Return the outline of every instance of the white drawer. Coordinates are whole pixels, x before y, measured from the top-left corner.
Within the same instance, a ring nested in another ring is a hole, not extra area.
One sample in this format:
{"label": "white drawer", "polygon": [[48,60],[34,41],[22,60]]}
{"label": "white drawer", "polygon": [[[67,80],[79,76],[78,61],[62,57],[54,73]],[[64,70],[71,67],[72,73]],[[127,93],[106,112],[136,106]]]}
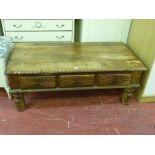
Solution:
{"label": "white drawer", "polygon": [[57,41],[55,42],[62,41],[70,41],[71,43],[72,39],[72,31],[63,31],[65,32],[57,31],[59,32],[55,31],[53,32],[6,32],[6,36],[11,37],[13,40],[13,42],[22,42],[37,41]]}
{"label": "white drawer", "polygon": [[46,30],[44,31],[49,30],[72,30],[73,28],[72,29],[73,24],[73,20],[3,20],[5,29],[5,31],[41,31]]}

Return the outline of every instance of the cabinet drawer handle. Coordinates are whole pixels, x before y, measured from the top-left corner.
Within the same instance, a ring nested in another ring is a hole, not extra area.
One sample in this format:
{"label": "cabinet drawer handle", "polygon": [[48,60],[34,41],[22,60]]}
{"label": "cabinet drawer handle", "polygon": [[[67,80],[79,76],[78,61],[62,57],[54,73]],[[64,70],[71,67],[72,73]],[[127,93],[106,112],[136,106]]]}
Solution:
{"label": "cabinet drawer handle", "polygon": [[17,28],[21,28],[22,27],[21,23],[20,25],[15,25],[14,23],[13,27]]}
{"label": "cabinet drawer handle", "polygon": [[80,86],[81,84],[81,83],[78,78],[77,78],[74,83],[74,86]]}
{"label": "cabinet drawer handle", "polygon": [[60,25],[57,24],[56,27],[61,28],[65,26],[64,24]]}
{"label": "cabinet drawer handle", "polygon": [[111,83],[112,85],[116,85],[117,84],[117,80],[115,79],[113,79]]}
{"label": "cabinet drawer handle", "polygon": [[57,39],[63,39],[65,37],[63,36],[56,36]]}
{"label": "cabinet drawer handle", "polygon": [[16,36],[14,38],[19,40],[23,39],[23,36],[20,37]]}
{"label": "cabinet drawer handle", "polygon": [[35,27],[39,28],[43,27],[42,26],[41,22],[36,22],[35,25]]}

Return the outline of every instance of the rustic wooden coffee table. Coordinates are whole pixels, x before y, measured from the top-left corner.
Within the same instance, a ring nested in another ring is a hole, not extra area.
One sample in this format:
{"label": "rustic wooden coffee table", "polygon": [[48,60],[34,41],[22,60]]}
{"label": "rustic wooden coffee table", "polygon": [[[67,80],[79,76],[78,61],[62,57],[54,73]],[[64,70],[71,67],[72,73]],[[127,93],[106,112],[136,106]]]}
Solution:
{"label": "rustic wooden coffee table", "polygon": [[122,104],[127,104],[129,96],[131,96],[136,88],[140,87],[139,82],[143,71],[147,69],[139,59],[135,55],[129,48],[122,43],[60,43],[62,44],[54,43],[17,43],[7,64],[6,72],[8,75],[10,88],[11,88],[10,92],[15,100],[16,106],[18,111],[22,111],[26,109],[24,98],[24,92],[60,91],[71,90],[101,89],[108,89],[121,88],[124,90],[121,99]]}

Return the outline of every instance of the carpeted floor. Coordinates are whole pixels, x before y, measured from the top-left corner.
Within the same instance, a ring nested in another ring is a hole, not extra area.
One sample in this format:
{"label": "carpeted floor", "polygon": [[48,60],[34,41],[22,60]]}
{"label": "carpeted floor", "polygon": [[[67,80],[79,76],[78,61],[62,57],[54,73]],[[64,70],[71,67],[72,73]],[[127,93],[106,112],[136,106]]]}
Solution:
{"label": "carpeted floor", "polygon": [[13,102],[7,98],[7,95],[3,89],[0,89],[0,134],[5,135],[15,134],[16,135],[27,134],[36,135],[48,135],[46,134],[57,135],[67,134],[98,135],[133,134],[155,134],[155,103],[147,103],[139,104],[133,96],[130,100],[130,105],[126,106],[120,103],[119,98],[121,95],[121,90],[108,90],[74,91],[63,92],[45,93],[33,93],[25,94],[26,103],[28,107],[26,111],[22,112],[17,112],[15,106]]}

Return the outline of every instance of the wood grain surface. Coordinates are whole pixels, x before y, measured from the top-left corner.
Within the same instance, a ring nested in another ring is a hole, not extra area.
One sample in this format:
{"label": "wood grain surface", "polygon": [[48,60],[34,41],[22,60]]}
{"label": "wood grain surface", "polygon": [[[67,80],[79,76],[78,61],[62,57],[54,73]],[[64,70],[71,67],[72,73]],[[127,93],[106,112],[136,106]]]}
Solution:
{"label": "wood grain surface", "polygon": [[131,82],[131,74],[124,74],[126,73],[122,74],[124,73],[120,74],[116,73],[117,74],[100,74],[98,75],[97,84],[99,86],[118,86],[116,85],[123,86],[129,86]]}
{"label": "wood grain surface", "polygon": [[23,89],[31,89],[36,88],[34,89],[43,88],[54,88],[56,85],[55,78],[56,77],[51,75],[49,76],[42,75],[32,76],[28,75],[24,76],[25,75],[21,76],[20,75],[19,81],[20,79],[20,88]]}
{"label": "wood grain surface", "polygon": [[95,75],[91,74],[87,74],[85,75],[60,75],[59,80],[59,86],[63,88],[70,87],[87,87],[92,86],[92,87],[94,86],[94,82],[95,78],[94,80]]}
{"label": "wood grain surface", "polygon": [[122,43],[64,43],[60,44],[56,43],[17,43],[7,64],[6,73],[11,74],[25,74],[48,73],[56,73],[79,72],[86,72],[109,71],[134,71],[132,70],[139,71],[146,70],[146,67],[144,65],[129,48]]}

